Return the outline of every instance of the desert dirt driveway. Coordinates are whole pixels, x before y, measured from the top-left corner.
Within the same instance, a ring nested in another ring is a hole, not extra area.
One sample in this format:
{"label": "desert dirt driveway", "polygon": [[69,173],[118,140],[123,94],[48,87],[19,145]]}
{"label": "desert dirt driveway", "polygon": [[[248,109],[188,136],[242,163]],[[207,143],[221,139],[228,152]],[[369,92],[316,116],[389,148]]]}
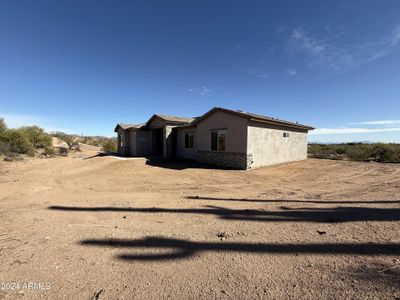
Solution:
{"label": "desert dirt driveway", "polygon": [[[143,159],[120,160],[112,157],[96,157],[85,159],[78,155],[72,157],[28,160],[8,163],[0,161],[0,284],[0,299],[309,299],[400,299],[400,165],[320,160],[310,160],[248,171],[218,170],[180,163],[148,163]],[[41,288],[12,289],[4,283],[41,283]]]}

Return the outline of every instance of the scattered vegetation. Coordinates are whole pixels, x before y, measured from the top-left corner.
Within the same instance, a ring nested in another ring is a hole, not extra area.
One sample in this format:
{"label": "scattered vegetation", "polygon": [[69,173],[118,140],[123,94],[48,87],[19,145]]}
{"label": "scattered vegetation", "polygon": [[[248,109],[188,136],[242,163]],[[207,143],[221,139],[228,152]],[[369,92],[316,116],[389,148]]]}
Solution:
{"label": "scattered vegetation", "polygon": [[82,143],[83,143],[94,146],[103,147],[107,144],[111,142],[114,142],[116,145],[116,138],[111,138],[100,136],[85,136],[83,137],[82,138]]}
{"label": "scattered vegetation", "polygon": [[70,150],[75,150],[80,151],[80,143],[94,146],[101,147],[103,151],[107,153],[111,153],[116,152],[116,142],[117,144],[116,138],[111,138],[100,136],[86,136],[72,135],[61,132],[52,133],[53,136],[67,143]]}
{"label": "scattered vegetation", "polygon": [[310,157],[318,158],[337,159],[347,159],[357,161],[393,162],[400,162],[400,144],[388,144],[378,143],[374,144],[356,143],[349,143],[345,144],[309,144],[308,151]]}
{"label": "scattered vegetation", "polygon": [[22,127],[15,129],[7,128],[7,127],[3,119],[0,119],[0,153],[9,156],[14,156],[18,154],[25,154],[31,156],[35,155],[36,150],[42,149],[46,152],[52,152],[52,139],[50,135],[44,132],[42,128],[35,126],[28,126]]}
{"label": "scattered vegetation", "polygon": [[[116,152],[116,138],[110,138],[98,136],[83,136],[67,134],[62,132],[55,132],[50,134],[46,133],[43,129],[37,126],[24,126],[16,129],[8,128],[3,118],[0,118],[0,155],[5,155],[8,157],[15,157],[21,154],[32,156],[36,154],[51,155],[59,154],[65,156],[71,151],[81,151],[80,143],[101,147],[104,152],[108,153],[112,153]],[[53,137],[58,138],[61,143],[58,147],[56,143],[53,147]]]}
{"label": "scattered vegetation", "polygon": [[78,151],[82,150],[80,148],[78,137],[77,135],[72,135],[61,132],[55,132],[51,135],[59,139],[64,142],[68,145],[69,150],[74,150]]}
{"label": "scattered vegetation", "polygon": [[102,149],[105,153],[115,153],[117,151],[117,147],[115,139],[109,139],[103,144]]}

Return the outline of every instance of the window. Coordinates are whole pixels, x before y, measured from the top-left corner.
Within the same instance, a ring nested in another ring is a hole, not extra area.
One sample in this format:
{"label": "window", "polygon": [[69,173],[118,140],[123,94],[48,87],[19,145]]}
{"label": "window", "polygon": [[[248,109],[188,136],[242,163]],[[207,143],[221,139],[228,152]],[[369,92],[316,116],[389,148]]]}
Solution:
{"label": "window", "polygon": [[125,142],[125,135],[126,134],[122,133],[118,136],[120,136],[120,147],[124,147],[125,145],[124,146]]}
{"label": "window", "polygon": [[217,144],[218,134],[215,130],[215,132],[211,132],[211,150],[213,151],[217,151]]}
{"label": "window", "polygon": [[185,148],[194,148],[194,133],[185,133]]}
{"label": "window", "polygon": [[225,151],[226,149],[226,139],[227,131],[225,130],[217,130],[211,132],[211,150],[214,151]]}
{"label": "window", "polygon": [[289,138],[289,132],[283,132],[283,137],[285,138]]}

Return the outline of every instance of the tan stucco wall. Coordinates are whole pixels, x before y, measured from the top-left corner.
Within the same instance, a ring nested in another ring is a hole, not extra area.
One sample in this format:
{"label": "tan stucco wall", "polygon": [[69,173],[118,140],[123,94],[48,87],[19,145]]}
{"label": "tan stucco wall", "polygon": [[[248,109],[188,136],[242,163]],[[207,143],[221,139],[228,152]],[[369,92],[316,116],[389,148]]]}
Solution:
{"label": "tan stucco wall", "polygon": [[[130,151],[131,143],[131,137],[128,130],[124,130],[121,128],[119,128],[118,131],[118,153],[121,155],[130,155],[131,149]],[[120,142],[122,138],[124,142],[124,146],[122,148],[120,144]]]}
{"label": "tan stucco wall", "polygon": [[196,138],[197,142],[197,149],[201,151],[211,151],[211,134],[210,130],[215,129],[227,129],[226,148],[226,152],[242,153],[246,153],[247,143],[247,119],[222,112],[218,111],[199,123],[198,122]]}
{"label": "tan stucco wall", "polygon": [[166,125],[164,124],[166,124],[164,120],[158,117],[155,117],[151,122],[149,125],[149,127],[153,129],[154,128],[160,128],[164,126]]}
{"label": "tan stucco wall", "polygon": [[[250,167],[253,168],[255,167],[266,166],[285,162],[303,160],[307,158],[307,132],[295,131],[289,128],[280,127],[276,127],[249,122],[248,131],[247,154],[252,156],[253,162]],[[289,132],[289,138],[283,138],[283,132]]]}
{"label": "tan stucco wall", "polygon": [[135,139],[136,143],[135,156],[146,156],[151,154],[151,131],[149,130],[137,130],[136,132]]}
{"label": "tan stucco wall", "polygon": [[[190,159],[195,159],[196,157],[197,145],[197,141],[196,139],[197,137],[195,128],[189,129],[181,129],[177,128],[177,156],[180,157]],[[194,141],[194,148],[189,149],[185,148],[185,133],[187,132],[193,133],[195,134]]]}
{"label": "tan stucco wall", "polygon": [[129,152],[130,156],[135,156],[136,154],[136,140],[135,131],[133,130],[128,130],[127,129],[126,134],[129,139]]}

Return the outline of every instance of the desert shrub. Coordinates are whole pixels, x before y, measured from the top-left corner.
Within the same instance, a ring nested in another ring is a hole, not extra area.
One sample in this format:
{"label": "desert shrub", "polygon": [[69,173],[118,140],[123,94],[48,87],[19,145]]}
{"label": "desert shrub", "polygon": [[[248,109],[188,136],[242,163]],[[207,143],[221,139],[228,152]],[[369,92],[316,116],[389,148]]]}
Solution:
{"label": "desert shrub", "polygon": [[342,159],[346,158],[351,160],[360,161],[392,162],[400,162],[400,144],[382,144],[384,143],[376,144],[350,143],[345,144],[310,144],[308,150],[310,157],[321,158],[338,159]]}
{"label": "desert shrub", "polygon": [[367,161],[372,159],[372,149],[370,145],[362,144],[353,144],[355,145],[348,146],[346,150],[346,154],[350,159],[358,161]]}
{"label": "desert shrub", "polygon": [[68,148],[60,147],[59,150],[59,154],[65,156],[67,156],[69,152],[69,149]]}
{"label": "desert shrub", "polygon": [[115,141],[111,140],[109,140],[105,142],[102,147],[102,150],[107,153],[115,153],[116,151],[116,145]]}
{"label": "desert shrub", "polygon": [[5,155],[9,156],[11,153],[11,149],[9,143],[8,143],[4,141],[0,140],[0,155],[4,154]]}
{"label": "desert shrub", "polygon": [[22,132],[18,130],[12,129],[7,129],[1,133],[0,140],[4,147],[5,144],[7,146],[6,147],[9,152],[22,154],[26,154],[32,156],[35,154],[35,148],[34,146],[29,139],[27,135]]}
{"label": "desert shrub", "polygon": [[48,149],[52,148],[52,139],[49,134],[45,133],[43,129],[37,126],[28,126],[22,127],[15,129],[8,129],[3,119],[0,119],[0,154],[4,154],[10,156],[17,154],[26,154],[32,156],[34,156],[36,149],[41,148]]}
{"label": "desert shrub", "polygon": [[0,155],[2,154],[9,155],[11,152],[10,146],[9,144],[3,137],[4,132],[7,130],[7,127],[4,121],[4,119],[0,118]]}
{"label": "desert shrub", "polygon": [[400,160],[400,145],[396,146],[395,144],[377,144],[373,146],[371,150],[374,161],[381,162],[399,162]]}
{"label": "desert shrub", "polygon": [[18,129],[17,130],[23,134],[26,135],[35,148],[47,148],[52,146],[52,138],[49,134],[45,133],[43,129],[37,126],[25,126]]}
{"label": "desert shrub", "polygon": [[101,136],[86,136],[82,137],[82,143],[88,144],[89,145],[102,147],[106,144],[107,144],[111,141],[115,143],[116,145],[116,138],[112,138]]}
{"label": "desert shrub", "polygon": [[45,150],[44,153],[46,155],[54,155],[55,153],[55,149],[51,146],[52,147],[47,147],[43,150]]}
{"label": "desert shrub", "polygon": [[52,135],[67,143],[69,148],[69,149],[74,150],[81,151],[79,143],[77,140],[76,136],[67,134],[62,132],[57,132]]}
{"label": "desert shrub", "polygon": [[308,150],[309,155],[316,158],[334,158],[337,153],[336,152],[333,146],[334,145],[316,144],[310,144]]}
{"label": "desert shrub", "polygon": [[0,133],[5,131],[7,128],[6,124],[5,123],[3,118],[0,118]]}

